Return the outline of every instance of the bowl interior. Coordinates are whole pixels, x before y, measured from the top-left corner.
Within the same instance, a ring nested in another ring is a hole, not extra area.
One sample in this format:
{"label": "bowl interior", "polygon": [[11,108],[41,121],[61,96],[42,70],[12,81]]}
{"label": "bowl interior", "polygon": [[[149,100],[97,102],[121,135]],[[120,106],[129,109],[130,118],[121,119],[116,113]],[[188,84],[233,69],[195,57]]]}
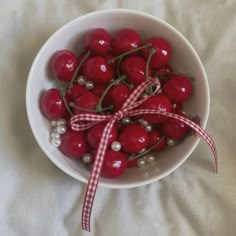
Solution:
{"label": "bowl interior", "polygon": [[[112,33],[125,27],[134,29],[138,31],[143,39],[154,36],[162,36],[168,40],[172,48],[172,52],[171,63],[176,70],[196,77],[194,84],[194,92],[192,98],[185,106],[185,110],[191,114],[198,114],[201,118],[202,126],[205,127],[208,116],[209,106],[209,95],[207,79],[202,65],[199,58],[194,50],[184,37],[173,28],[167,24],[156,18],[143,13],[127,10],[109,10],[91,13],[78,18],[64,26],[49,38],[38,54],[33,64],[28,78],[26,98],[27,111],[30,124],[35,137],[38,143],[47,156],[62,170],[73,177],[83,182],[87,182],[89,173],[79,161],[66,158],[59,150],[51,146],[49,140],[50,128],[49,121],[42,116],[39,107],[39,100],[43,91],[56,86],[55,80],[52,75],[49,66],[50,57],[58,50],[67,49],[73,50],[77,54],[83,49],[83,37],[86,32],[91,29],[101,27],[105,28]],[[161,178],[169,174],[185,161],[197,145],[199,138],[195,137],[191,137],[182,144],[173,150],[161,154],[159,159],[154,165],[143,168],[131,168],[123,175],[116,179],[107,179],[101,177],[99,185],[114,188],[126,188],[138,186],[152,182]]]}

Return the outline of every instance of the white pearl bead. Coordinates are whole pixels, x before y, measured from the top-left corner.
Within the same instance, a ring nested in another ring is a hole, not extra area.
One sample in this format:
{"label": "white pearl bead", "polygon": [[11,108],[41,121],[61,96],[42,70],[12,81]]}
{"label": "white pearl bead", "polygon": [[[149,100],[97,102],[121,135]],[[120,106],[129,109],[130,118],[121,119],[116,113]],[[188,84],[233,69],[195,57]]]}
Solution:
{"label": "white pearl bead", "polygon": [[94,83],[90,81],[87,81],[85,85],[85,87],[89,90],[90,90],[94,88]]}
{"label": "white pearl bead", "polygon": [[145,166],[146,165],[146,161],[142,158],[141,158],[137,160],[137,166],[141,168]]}
{"label": "white pearl bead", "polygon": [[121,150],[121,146],[120,142],[116,141],[114,141],[113,143],[112,141],[111,148],[113,151],[120,151]]}
{"label": "white pearl bead", "polygon": [[66,126],[64,125],[60,125],[56,127],[58,128],[56,129],[59,134],[64,134],[66,131]]}
{"label": "white pearl bead", "polygon": [[51,133],[51,138],[58,138],[59,139],[60,138],[60,134],[55,130]]}
{"label": "white pearl bead", "polygon": [[156,160],[155,156],[150,154],[150,155],[147,156],[147,161],[148,163],[152,163]]}
{"label": "white pearl bead", "polygon": [[176,142],[175,141],[175,140],[168,138],[167,141],[167,145],[171,147],[172,146],[174,146]]}
{"label": "white pearl bead", "polygon": [[66,120],[64,119],[59,119],[58,121],[57,119],[56,125],[58,126],[62,125],[66,125]]}
{"label": "white pearl bead", "polygon": [[138,121],[141,125],[145,126],[148,125],[148,122],[142,118],[138,119]]}
{"label": "white pearl bead", "polygon": [[61,139],[59,138],[52,138],[51,141],[52,146],[57,148],[58,147],[61,145]]}
{"label": "white pearl bead", "polygon": [[52,127],[56,127],[57,125],[57,121],[55,120],[51,120],[50,123]]}
{"label": "white pearl bead", "polygon": [[85,153],[82,157],[82,161],[86,164],[88,164],[92,163],[93,159],[93,156],[89,153]]}
{"label": "white pearl bead", "polygon": [[125,117],[122,119],[122,123],[125,124],[125,125],[130,123],[131,122],[131,118],[129,117]]}
{"label": "white pearl bead", "polygon": [[148,133],[152,131],[152,125],[148,124],[145,126],[146,133],[147,131]]}
{"label": "white pearl bead", "polygon": [[84,76],[79,76],[77,79],[77,83],[79,83],[81,85],[85,85],[86,83],[86,78],[85,80]]}

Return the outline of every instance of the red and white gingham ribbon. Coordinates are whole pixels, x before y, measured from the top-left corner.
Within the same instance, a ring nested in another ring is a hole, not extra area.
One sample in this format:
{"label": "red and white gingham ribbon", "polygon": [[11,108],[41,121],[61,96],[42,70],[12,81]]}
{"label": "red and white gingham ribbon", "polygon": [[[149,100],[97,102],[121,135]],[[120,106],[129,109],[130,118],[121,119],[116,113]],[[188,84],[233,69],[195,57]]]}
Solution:
{"label": "red and white gingham ribbon", "polygon": [[215,164],[215,170],[217,173],[217,154],[216,147],[213,141],[207,132],[198,125],[192,121],[182,116],[167,112],[157,110],[149,109],[134,109],[137,107],[147,99],[146,98],[139,100],[141,95],[149,85],[156,85],[156,92],[160,87],[160,82],[155,79],[149,79],[140,84],[132,93],[127,99],[124,103],[119,111],[113,114],[109,115],[100,115],[96,114],[84,113],[76,115],[71,118],[71,129],[78,131],[82,131],[88,129],[96,124],[101,122],[108,121],[104,129],[97,151],[88,182],[83,206],[82,217],[82,228],[87,231],[90,231],[90,222],[91,214],[93,203],[99,180],[104,158],[108,145],[108,141],[110,132],[116,121],[120,120],[126,116],[135,116],[145,114],[155,114],[167,116],[181,121],[186,124],[198,133],[208,144],[213,152]]}

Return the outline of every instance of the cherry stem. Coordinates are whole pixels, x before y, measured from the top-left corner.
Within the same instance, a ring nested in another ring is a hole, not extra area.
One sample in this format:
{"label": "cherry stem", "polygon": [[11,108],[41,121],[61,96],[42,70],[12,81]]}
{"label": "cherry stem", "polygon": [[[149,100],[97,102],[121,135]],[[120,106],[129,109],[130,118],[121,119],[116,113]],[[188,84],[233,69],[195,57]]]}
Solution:
{"label": "cherry stem", "polygon": [[130,83],[126,82],[128,81],[123,80],[122,83],[126,85],[130,90],[133,89],[134,85]]}
{"label": "cherry stem", "polygon": [[77,74],[83,64],[88,57],[90,55],[91,51],[88,51],[84,56],[82,60],[81,60],[74,73],[69,85],[69,88],[72,88],[74,81],[77,76]]}
{"label": "cherry stem", "polygon": [[103,109],[102,108],[102,102],[104,98],[112,86],[113,86],[119,83],[120,82],[125,80],[127,76],[125,75],[123,75],[117,79],[113,81],[107,86],[102,95],[100,98],[100,99],[97,105],[96,106],[96,110],[99,114],[100,111],[101,113]]}
{"label": "cherry stem", "polygon": [[71,117],[72,115],[73,117],[73,114],[70,108],[67,103],[66,99],[65,98],[66,90],[69,84],[68,82],[63,89],[62,87],[62,91],[61,89],[60,94],[62,98],[64,104],[67,110]]}
{"label": "cherry stem", "polygon": [[122,57],[120,57],[117,65],[117,73],[118,77],[122,76],[120,74],[120,66],[122,59]]}
{"label": "cherry stem", "polygon": [[131,156],[128,158],[128,161],[131,161],[135,159],[145,155],[148,154],[149,154],[150,151],[157,146],[160,142],[166,138],[166,137],[164,134],[157,142],[153,144],[150,148],[143,152],[138,154],[139,155]]}
{"label": "cherry stem", "polygon": [[[150,61],[152,57],[156,52],[157,51],[153,48],[152,47],[149,51],[149,55],[147,61],[145,71],[145,75],[147,81],[149,78],[148,72]],[[153,93],[151,85],[148,87],[148,93],[151,94]]]}
{"label": "cherry stem", "polygon": [[125,56],[126,56],[134,52],[138,52],[137,51],[153,46],[152,45],[151,43],[144,45],[140,47],[130,50],[119,55],[107,61],[107,64],[109,64],[114,61],[124,57]]}
{"label": "cherry stem", "polygon": [[[80,107],[76,105],[72,102],[71,103],[70,101],[69,106],[77,109],[80,110],[88,112],[98,112],[95,110],[89,109],[81,107]],[[104,108],[101,110],[104,111],[113,109],[113,108],[112,104],[111,106]]]}

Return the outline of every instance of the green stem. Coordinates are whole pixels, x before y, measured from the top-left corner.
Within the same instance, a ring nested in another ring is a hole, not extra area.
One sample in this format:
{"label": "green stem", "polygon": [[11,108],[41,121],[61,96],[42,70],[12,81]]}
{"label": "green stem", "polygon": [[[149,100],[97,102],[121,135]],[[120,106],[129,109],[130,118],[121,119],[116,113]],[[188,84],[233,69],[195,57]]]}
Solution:
{"label": "green stem", "polygon": [[147,154],[154,148],[165,138],[167,137],[165,136],[164,134],[161,138],[148,149],[145,151],[134,156],[130,156],[128,159],[128,161],[131,161],[142,156],[143,156]]}
{"label": "green stem", "polygon": [[120,66],[122,59],[122,57],[120,57],[117,65],[117,73],[118,77],[122,76],[120,74]]}
{"label": "green stem", "polygon": [[[150,61],[152,57],[156,52],[157,51],[153,48],[152,47],[149,51],[149,55],[147,61],[145,71],[145,76],[147,81],[149,78],[148,72],[149,70],[148,71],[149,67]],[[152,94],[153,93],[151,85],[148,87],[149,94]]]}
{"label": "green stem", "polygon": [[73,117],[73,114],[70,108],[67,103],[66,99],[65,98],[66,90],[69,85],[69,83],[67,83],[63,89],[62,87],[62,91],[61,89],[60,94],[62,98],[64,104],[67,110],[71,117],[72,115]]}
{"label": "green stem", "polygon": [[[69,106],[77,109],[80,110],[88,112],[95,112],[95,113],[98,111],[94,110],[80,107],[76,105],[72,102],[71,103],[70,101]],[[113,109],[113,108],[112,104],[111,106],[104,108],[101,110],[104,111]]]}
{"label": "green stem", "polygon": [[88,51],[84,56],[82,60],[80,62],[76,69],[70,82],[69,87],[70,89],[73,85],[74,81],[77,76],[77,74],[83,64],[88,57],[90,55],[91,51]]}
{"label": "green stem", "polygon": [[122,76],[112,82],[107,86],[102,95],[100,98],[100,99],[97,105],[96,106],[96,111],[98,112],[102,112],[103,108],[102,110],[102,102],[104,98],[112,86],[113,86],[126,79],[126,75],[122,75]]}
{"label": "green stem", "polygon": [[147,47],[151,47],[153,45],[150,43],[145,45],[144,45],[140,47],[133,49],[121,54],[120,55],[109,60],[106,62],[109,64],[114,61],[124,57],[125,56],[126,56],[134,52],[147,48]]}
{"label": "green stem", "polygon": [[133,89],[134,85],[127,82],[128,81],[123,80],[122,83],[126,85],[130,90]]}

